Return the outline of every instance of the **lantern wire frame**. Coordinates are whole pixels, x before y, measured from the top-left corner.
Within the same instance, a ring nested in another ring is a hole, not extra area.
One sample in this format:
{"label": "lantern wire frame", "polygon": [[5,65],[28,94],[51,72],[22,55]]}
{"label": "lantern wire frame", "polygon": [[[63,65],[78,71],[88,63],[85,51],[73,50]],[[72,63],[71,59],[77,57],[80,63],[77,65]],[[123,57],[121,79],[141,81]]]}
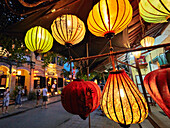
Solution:
{"label": "lantern wire frame", "polygon": [[27,31],[25,38],[25,42],[26,46],[30,51],[39,53],[43,53],[47,52],[52,48],[53,44],[53,38],[50,33],[46,29],[41,27],[42,26],[36,26],[32,28]]}
{"label": "lantern wire frame", "polygon": [[125,29],[130,22],[132,18],[132,11],[133,13],[132,7],[129,2],[128,0],[100,0],[93,8],[90,12],[87,21],[87,23],[89,31],[96,36],[103,37],[108,33],[112,33],[116,34],[119,33]]}
{"label": "lantern wire frame", "polygon": [[145,99],[136,86],[133,82],[125,72],[124,70],[118,70],[120,71],[116,71],[110,72],[109,76],[106,83],[103,91],[100,106],[101,104],[101,108],[109,119],[114,120],[114,121],[119,123],[124,126],[127,126],[131,124],[137,123],[141,123],[148,115],[148,107]]}
{"label": "lantern wire frame", "polygon": [[85,35],[86,30],[83,21],[80,20],[77,16],[73,15],[66,14],[56,18],[53,22],[51,26],[52,34],[57,42],[63,45],[65,45],[69,44],[73,45],[77,44],[82,41]]}
{"label": "lantern wire frame", "polygon": [[170,1],[168,0],[155,0],[157,1],[153,0],[140,0],[139,7],[139,12],[141,16],[144,20],[144,21],[152,23],[159,23],[168,22],[170,19]]}

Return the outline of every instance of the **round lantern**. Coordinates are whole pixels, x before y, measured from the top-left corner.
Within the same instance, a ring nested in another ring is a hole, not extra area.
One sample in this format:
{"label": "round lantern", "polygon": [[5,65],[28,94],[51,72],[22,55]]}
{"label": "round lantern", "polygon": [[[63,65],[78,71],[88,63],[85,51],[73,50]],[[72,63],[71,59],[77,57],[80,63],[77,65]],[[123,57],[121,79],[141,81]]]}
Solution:
{"label": "round lantern", "polygon": [[128,127],[130,124],[141,123],[148,115],[148,107],[145,99],[138,89],[137,87],[130,78],[125,72],[124,70],[121,70],[117,71],[111,71],[109,75],[102,94],[101,102],[100,104],[102,109],[108,118],[117,122],[122,126],[124,127]]}
{"label": "round lantern", "polygon": [[89,81],[79,80],[74,80],[74,81],[70,83],[64,88],[62,92],[61,97],[62,104],[66,111],[67,111],[73,114],[79,115],[82,119],[86,119],[89,114],[90,113],[92,112],[99,106],[101,93],[99,86],[93,82]]}
{"label": "round lantern", "polygon": [[141,16],[146,22],[155,23],[159,23],[168,22],[166,21],[170,20],[170,0],[141,0],[139,4],[139,12]]}
{"label": "round lantern", "polygon": [[101,1],[97,3],[90,12],[87,20],[88,30],[89,28],[90,32],[96,36],[102,37],[107,36],[105,37],[119,33],[125,29],[130,22],[132,18],[132,7],[129,2],[128,0],[99,0]]}
{"label": "round lantern", "polygon": [[148,36],[146,37],[140,41],[141,45],[144,47],[146,47],[153,46],[154,42],[155,41],[153,37],[150,37]]}
{"label": "round lantern", "polygon": [[155,102],[158,104],[168,117],[170,118],[170,68],[167,68],[163,69],[159,69],[151,72],[145,76],[144,81],[144,85],[146,89]]}
{"label": "round lantern", "polygon": [[38,53],[43,53],[47,52],[52,48],[53,44],[53,38],[50,33],[46,29],[41,27],[42,26],[37,26],[35,27],[34,27],[28,30],[25,37],[25,42],[26,46],[30,51],[34,52],[34,51]]}
{"label": "round lantern", "polygon": [[59,17],[58,17],[54,20],[52,25],[51,26],[52,34],[57,42],[63,45],[65,45],[69,44],[74,45],[78,43],[83,40],[86,31],[84,23],[79,18],[74,15],[70,15],[66,14],[68,15],[63,15]]}

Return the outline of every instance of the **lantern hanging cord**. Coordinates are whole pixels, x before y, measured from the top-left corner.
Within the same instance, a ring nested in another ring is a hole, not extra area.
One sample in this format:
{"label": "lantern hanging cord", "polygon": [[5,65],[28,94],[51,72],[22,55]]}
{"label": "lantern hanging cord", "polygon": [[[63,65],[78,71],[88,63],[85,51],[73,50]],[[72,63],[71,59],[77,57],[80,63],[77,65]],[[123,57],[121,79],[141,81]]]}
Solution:
{"label": "lantern hanging cord", "polygon": [[[113,71],[117,70],[115,68],[115,64],[114,62],[115,58],[114,60],[114,55],[110,55],[111,60],[113,69]],[[111,41],[111,39],[109,40],[110,44],[110,54],[113,53],[113,49]]]}

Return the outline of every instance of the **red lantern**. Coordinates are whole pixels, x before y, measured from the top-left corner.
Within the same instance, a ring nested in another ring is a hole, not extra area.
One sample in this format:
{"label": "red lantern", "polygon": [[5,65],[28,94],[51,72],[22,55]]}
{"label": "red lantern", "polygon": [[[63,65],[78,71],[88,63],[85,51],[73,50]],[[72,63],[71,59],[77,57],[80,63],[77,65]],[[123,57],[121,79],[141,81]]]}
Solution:
{"label": "red lantern", "polygon": [[144,85],[146,89],[153,99],[162,109],[169,118],[170,118],[170,68],[166,68],[164,69],[160,69],[153,71],[146,75],[146,77],[144,79]]}
{"label": "red lantern", "polygon": [[74,81],[70,83],[64,88],[62,92],[61,97],[62,104],[66,111],[67,111],[73,114],[79,115],[82,119],[86,119],[89,114],[90,113],[92,112],[99,106],[101,93],[99,86],[93,82],[89,81],[79,80],[74,80]]}

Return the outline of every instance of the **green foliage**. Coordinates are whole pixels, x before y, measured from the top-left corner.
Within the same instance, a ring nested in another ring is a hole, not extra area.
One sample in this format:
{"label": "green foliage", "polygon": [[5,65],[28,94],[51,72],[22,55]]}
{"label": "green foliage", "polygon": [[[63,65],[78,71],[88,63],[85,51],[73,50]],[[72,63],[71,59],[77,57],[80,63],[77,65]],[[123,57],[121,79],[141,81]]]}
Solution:
{"label": "green foliage", "polygon": [[7,37],[7,36],[0,34],[0,44],[4,45],[3,46],[3,49],[6,49],[9,53],[7,56],[9,60],[14,60],[19,62],[23,62],[27,59],[23,56],[30,54],[30,50],[29,52],[28,50],[23,42],[23,41],[20,40],[16,38]]}
{"label": "green foliage", "polygon": [[52,61],[55,56],[56,58],[58,54],[51,52],[46,52],[48,53],[44,54],[43,59],[43,66],[42,67],[44,68],[48,66]]}
{"label": "green foliage", "polygon": [[64,77],[69,78],[70,72],[65,69],[62,69],[62,71],[61,75],[64,75]]}
{"label": "green foliage", "polygon": [[28,99],[29,100],[35,100],[36,98],[36,94],[33,90],[32,92],[29,92]]}

